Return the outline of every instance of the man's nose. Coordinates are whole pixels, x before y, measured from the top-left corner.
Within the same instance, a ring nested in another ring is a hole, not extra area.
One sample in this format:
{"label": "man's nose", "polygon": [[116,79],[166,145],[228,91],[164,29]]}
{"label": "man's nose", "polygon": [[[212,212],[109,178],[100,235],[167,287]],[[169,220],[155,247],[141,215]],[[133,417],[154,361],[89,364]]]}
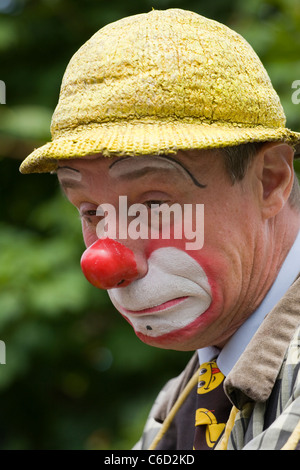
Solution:
{"label": "man's nose", "polygon": [[126,246],[111,238],[102,238],[93,243],[83,254],[81,258],[81,267],[84,274],[88,281],[96,287],[102,289],[109,289],[119,287],[125,287],[140,276],[136,258],[132,250]]}

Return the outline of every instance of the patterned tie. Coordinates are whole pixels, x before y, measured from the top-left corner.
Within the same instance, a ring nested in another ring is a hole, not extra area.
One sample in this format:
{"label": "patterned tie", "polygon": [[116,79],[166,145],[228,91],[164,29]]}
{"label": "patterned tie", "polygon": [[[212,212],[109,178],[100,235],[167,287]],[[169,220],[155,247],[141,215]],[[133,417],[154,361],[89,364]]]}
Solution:
{"label": "patterned tie", "polygon": [[232,405],[225,393],[223,387],[224,376],[219,369],[215,360],[202,364],[199,369],[197,396],[197,406],[195,418],[195,429],[194,444],[193,448],[196,450],[211,450],[214,448],[222,434],[229,416]]}

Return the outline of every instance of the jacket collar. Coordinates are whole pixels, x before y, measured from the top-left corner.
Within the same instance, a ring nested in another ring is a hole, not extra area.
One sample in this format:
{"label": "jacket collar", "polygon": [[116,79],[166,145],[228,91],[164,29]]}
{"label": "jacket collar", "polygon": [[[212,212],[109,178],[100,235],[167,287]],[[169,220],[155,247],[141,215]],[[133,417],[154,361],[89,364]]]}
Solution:
{"label": "jacket collar", "polygon": [[300,303],[300,277],[298,277],[277,305],[270,311],[246,348],[244,352],[236,363],[224,382],[226,392],[231,400],[237,408],[241,408],[245,403],[251,401],[260,402],[264,402],[269,398],[278,375],[287,349],[295,331],[299,325],[300,321],[299,307]]}

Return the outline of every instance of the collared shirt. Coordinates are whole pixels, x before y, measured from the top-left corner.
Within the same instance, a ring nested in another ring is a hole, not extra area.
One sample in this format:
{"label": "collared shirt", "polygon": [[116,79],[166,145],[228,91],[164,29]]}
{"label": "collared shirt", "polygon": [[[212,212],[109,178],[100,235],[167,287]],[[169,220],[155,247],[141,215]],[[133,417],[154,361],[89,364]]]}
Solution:
{"label": "collared shirt", "polygon": [[266,316],[284,295],[299,274],[300,270],[300,231],[286,258],[282,265],[277,277],[261,304],[251,316],[247,319],[230,339],[221,351],[217,348],[213,346],[204,348],[198,350],[199,362],[202,363],[210,360],[218,356],[218,367],[226,377],[245,349]]}

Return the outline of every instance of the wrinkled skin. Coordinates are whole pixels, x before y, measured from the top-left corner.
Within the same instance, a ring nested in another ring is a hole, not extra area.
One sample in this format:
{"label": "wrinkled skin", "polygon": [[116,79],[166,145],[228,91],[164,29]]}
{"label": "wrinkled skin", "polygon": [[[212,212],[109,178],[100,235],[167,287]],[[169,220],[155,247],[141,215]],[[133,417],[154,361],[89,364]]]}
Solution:
{"label": "wrinkled skin", "polygon": [[[150,202],[189,204],[205,204],[204,246],[198,250],[186,250],[186,239],[124,239],[116,241],[127,247],[133,253],[136,264],[136,273],[125,286],[107,285],[113,302],[121,313],[133,326],[138,336],[147,343],[159,347],[181,350],[192,350],[210,345],[222,347],[261,302],[275,279],[282,263],[299,230],[300,222],[299,213],[289,206],[288,198],[293,184],[292,149],[286,144],[269,143],[264,145],[254,160],[242,181],[232,183],[225,169],[222,154],[203,151],[178,152],[173,158],[187,169],[181,172],[175,164],[164,168],[149,168],[145,166],[144,171],[134,172],[131,167],[113,172],[110,166],[114,161],[116,170],[122,158],[106,158],[98,155],[90,158],[59,161],[58,178],[70,202],[77,207],[81,215],[83,236],[87,248],[98,240],[96,228],[99,221],[96,211],[99,204],[108,203],[118,208],[119,195],[126,195],[130,204],[144,204],[150,212]],[[189,287],[179,297],[172,293],[173,298],[167,299],[160,293],[168,291],[168,278],[164,276],[173,276],[176,283],[180,276],[189,281]],[[166,266],[169,252],[177,256],[178,250],[182,253],[182,273],[178,264],[178,277],[172,263]],[[198,296],[199,313],[191,306],[192,314],[186,313],[185,303],[188,296]],[[159,274],[161,289],[155,283],[155,276],[146,276],[153,272],[152,259]],[[147,313],[144,325],[141,318],[142,313]],[[126,307],[119,304],[123,298],[127,303]],[[166,317],[169,323],[161,329]],[[143,305],[138,294],[146,301]],[[153,258],[156,252],[162,256]],[[165,309],[170,309],[167,318]]]}

